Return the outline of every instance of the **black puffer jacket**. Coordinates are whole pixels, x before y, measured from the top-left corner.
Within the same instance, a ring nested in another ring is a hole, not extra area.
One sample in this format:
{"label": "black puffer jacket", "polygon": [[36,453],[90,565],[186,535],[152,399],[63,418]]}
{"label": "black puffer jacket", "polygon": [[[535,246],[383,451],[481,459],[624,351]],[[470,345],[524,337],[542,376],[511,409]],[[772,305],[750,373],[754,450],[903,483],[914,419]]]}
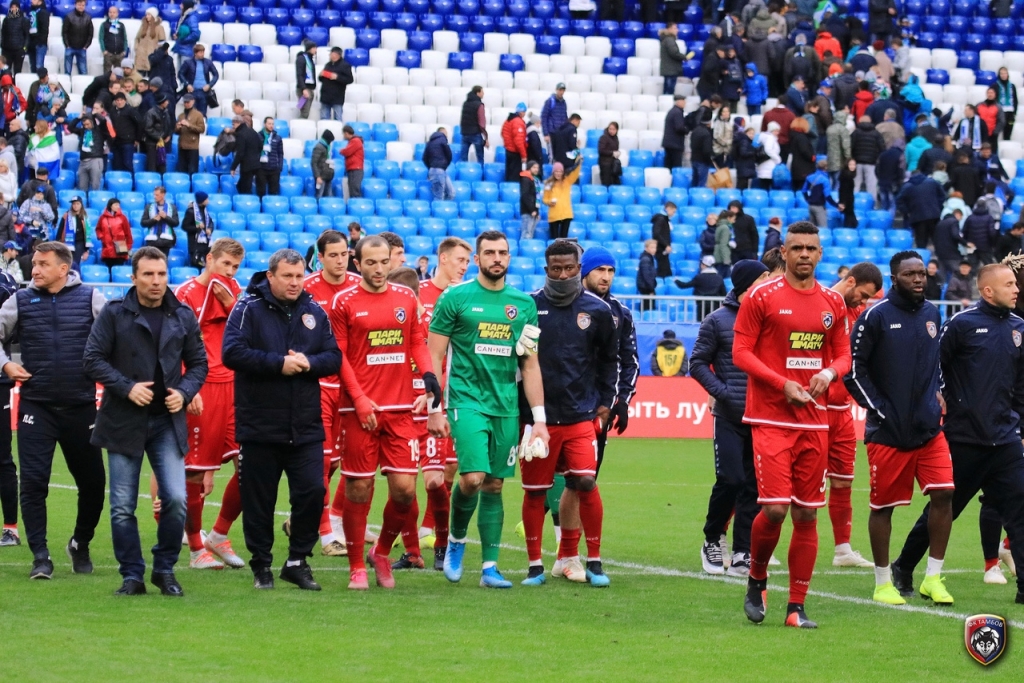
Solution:
{"label": "black puffer jacket", "polygon": [[30,28],[29,19],[23,14],[19,13],[18,15],[8,14],[2,23],[2,27],[0,27],[0,44],[4,53],[11,53],[24,52],[28,44],[30,33]]}
{"label": "black puffer jacket", "polygon": [[859,123],[851,135],[851,156],[859,164],[874,165],[885,148],[884,139],[871,123]]}
{"label": "black puffer jacket", "polygon": [[730,292],[723,301],[722,306],[707,316],[702,322],[690,356],[689,372],[716,401],[712,414],[736,424],[741,423],[745,408],[747,385],[747,375],[733,364],[732,354],[734,327],[740,304],[734,292]]}

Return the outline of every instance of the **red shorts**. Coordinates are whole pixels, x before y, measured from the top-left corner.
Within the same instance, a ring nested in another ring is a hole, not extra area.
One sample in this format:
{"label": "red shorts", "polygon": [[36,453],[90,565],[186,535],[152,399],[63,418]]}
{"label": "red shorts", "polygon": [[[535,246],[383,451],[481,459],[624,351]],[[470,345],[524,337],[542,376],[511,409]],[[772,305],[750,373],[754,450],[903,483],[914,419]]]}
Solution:
{"label": "red shorts", "polygon": [[910,505],[913,493],[913,485],[915,477],[924,495],[935,489],[954,489],[953,474],[950,451],[944,434],[940,432],[927,443],[913,450],[900,450],[890,446],[871,443],[867,444],[867,452],[870,471],[870,508],[875,509]]}
{"label": "red shorts", "polygon": [[825,506],[826,481],[828,465],[828,432],[824,430],[802,430],[761,425],[752,425],[754,460],[759,496],[757,502],[762,505],[771,504],[795,504],[803,507],[816,508]]}
{"label": "red shorts", "polygon": [[828,410],[829,427],[828,448],[828,474],[829,478],[853,481],[854,477],[854,470],[857,442],[852,414],[849,409],[844,411]]}
{"label": "red shorts", "polygon": [[588,421],[569,425],[547,425],[550,437],[549,454],[546,458],[521,461],[521,471],[522,485],[525,490],[545,490],[552,487],[555,474],[583,476],[595,476],[597,463],[597,444],[596,433],[593,422]]}
{"label": "red shorts", "polygon": [[196,471],[219,470],[224,462],[231,460],[238,454],[238,445],[235,439],[234,382],[205,383],[199,393],[203,402],[203,412],[199,417],[186,413],[187,426],[189,437],[189,445],[185,460],[186,471]]}
{"label": "red shorts", "polygon": [[323,449],[324,457],[333,463],[341,460],[343,447],[342,426],[338,410],[339,406],[339,388],[321,385],[321,405],[323,425],[326,436]]}
{"label": "red shorts", "polygon": [[377,428],[371,432],[362,428],[355,411],[340,414],[345,444],[341,468],[343,476],[354,478],[371,478],[375,476],[378,468],[385,473],[417,474],[420,445],[418,431],[414,425],[411,412],[377,412]]}
{"label": "red shorts", "polygon": [[424,472],[431,471],[443,471],[447,462],[455,462],[450,438],[437,438],[430,435],[427,431],[425,422],[414,422],[419,434],[419,460],[420,470]]}

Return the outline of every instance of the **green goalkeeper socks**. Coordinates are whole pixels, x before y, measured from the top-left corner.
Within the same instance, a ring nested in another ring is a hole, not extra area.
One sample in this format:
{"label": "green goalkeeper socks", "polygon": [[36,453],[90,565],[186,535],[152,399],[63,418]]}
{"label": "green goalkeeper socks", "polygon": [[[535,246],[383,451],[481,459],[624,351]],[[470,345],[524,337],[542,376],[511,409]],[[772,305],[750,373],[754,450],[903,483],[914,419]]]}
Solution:
{"label": "green goalkeeper socks", "polygon": [[483,562],[497,562],[499,553],[499,547],[501,540],[504,513],[501,493],[480,492],[480,507],[478,519],[478,525],[482,547],[482,556]]}
{"label": "green goalkeeper socks", "polygon": [[546,505],[551,512],[557,515],[559,511],[560,500],[565,487],[565,477],[562,475],[555,475],[553,485],[548,491],[546,495]]}
{"label": "green goalkeeper socks", "polygon": [[470,521],[476,509],[480,493],[476,493],[471,496],[467,496],[462,491],[457,481],[453,487],[451,501],[451,514],[450,537],[456,539],[465,539],[467,535]]}

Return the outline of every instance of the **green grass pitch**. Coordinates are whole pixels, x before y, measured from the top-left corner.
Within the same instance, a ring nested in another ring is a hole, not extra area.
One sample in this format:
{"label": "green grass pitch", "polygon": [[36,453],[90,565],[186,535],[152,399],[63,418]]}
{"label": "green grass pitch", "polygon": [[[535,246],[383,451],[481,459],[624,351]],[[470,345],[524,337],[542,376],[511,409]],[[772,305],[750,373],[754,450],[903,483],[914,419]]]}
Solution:
{"label": "green grass pitch", "polygon": [[[1014,642],[1024,630],[1024,606],[1013,604],[1015,586],[983,585],[976,503],[955,524],[947,560],[947,585],[957,602],[951,609],[937,608],[916,597],[907,610],[870,604],[873,579],[871,569],[832,569],[832,531],[825,511],[819,515],[820,551],[807,612],[821,624],[816,632],[783,628],[787,578],[784,573],[789,524],[776,554],[784,563],[770,580],[769,615],[761,627],[748,623],[742,613],[743,583],[701,576],[699,557],[703,521],[714,470],[709,441],[617,440],[610,445],[600,483],[606,510],[603,557],[613,584],[605,591],[552,579],[542,588],[487,591],[478,587],[479,546],[467,549],[467,573],[460,585],[450,585],[438,572],[399,573],[397,590],[347,591],[347,559],[315,556],[311,562],[323,592],[305,593],[279,580],[273,592],[255,593],[249,570],[210,572],[187,570],[187,547],[177,573],[187,595],[179,601],[154,593],[136,599],[111,596],[120,583],[110,543],[109,517],[105,513],[91,551],[97,569],[92,576],[73,576],[63,549],[72,528],[75,496],[69,475],[58,457],[49,498],[49,540],[57,571],[51,582],[29,582],[30,554],[26,545],[0,549],[0,681],[211,681],[280,681],[349,680],[366,677],[384,680],[507,680],[688,681],[692,680],[937,681],[979,678],[1020,681],[1024,668],[1024,641]],[[969,658],[963,645],[963,615],[994,612],[1014,621],[1008,653],[986,671]],[[514,532],[522,494],[518,481],[506,482],[505,544],[500,566],[517,584],[525,574],[526,552]],[[854,546],[868,557],[866,463],[861,449],[854,492]],[[894,555],[923,503],[918,495],[913,506],[894,515]],[[156,540],[148,497],[138,504],[145,550]],[[239,522],[231,533],[236,549],[247,559]],[[284,560],[285,538],[278,528],[276,566]],[[383,502],[378,494],[370,522],[379,524]],[[219,500],[228,471],[219,474],[213,500]],[[217,509],[207,506],[206,527],[211,526]],[[548,523],[545,551],[555,549]],[[276,509],[286,510],[284,487]]]}

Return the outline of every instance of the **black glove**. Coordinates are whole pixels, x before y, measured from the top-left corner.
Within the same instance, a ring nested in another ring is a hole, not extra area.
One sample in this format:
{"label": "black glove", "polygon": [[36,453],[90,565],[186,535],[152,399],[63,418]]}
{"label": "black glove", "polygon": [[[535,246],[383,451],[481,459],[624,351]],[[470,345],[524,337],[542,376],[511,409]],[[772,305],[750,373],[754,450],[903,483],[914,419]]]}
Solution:
{"label": "black glove", "polygon": [[628,428],[628,404],[624,401],[619,400],[611,409],[611,414],[608,429],[615,427],[617,434],[621,435]]}
{"label": "black glove", "polygon": [[423,379],[425,392],[433,395],[433,399],[432,408],[436,408],[440,406],[442,399],[442,390],[434,372],[427,372],[423,374]]}

